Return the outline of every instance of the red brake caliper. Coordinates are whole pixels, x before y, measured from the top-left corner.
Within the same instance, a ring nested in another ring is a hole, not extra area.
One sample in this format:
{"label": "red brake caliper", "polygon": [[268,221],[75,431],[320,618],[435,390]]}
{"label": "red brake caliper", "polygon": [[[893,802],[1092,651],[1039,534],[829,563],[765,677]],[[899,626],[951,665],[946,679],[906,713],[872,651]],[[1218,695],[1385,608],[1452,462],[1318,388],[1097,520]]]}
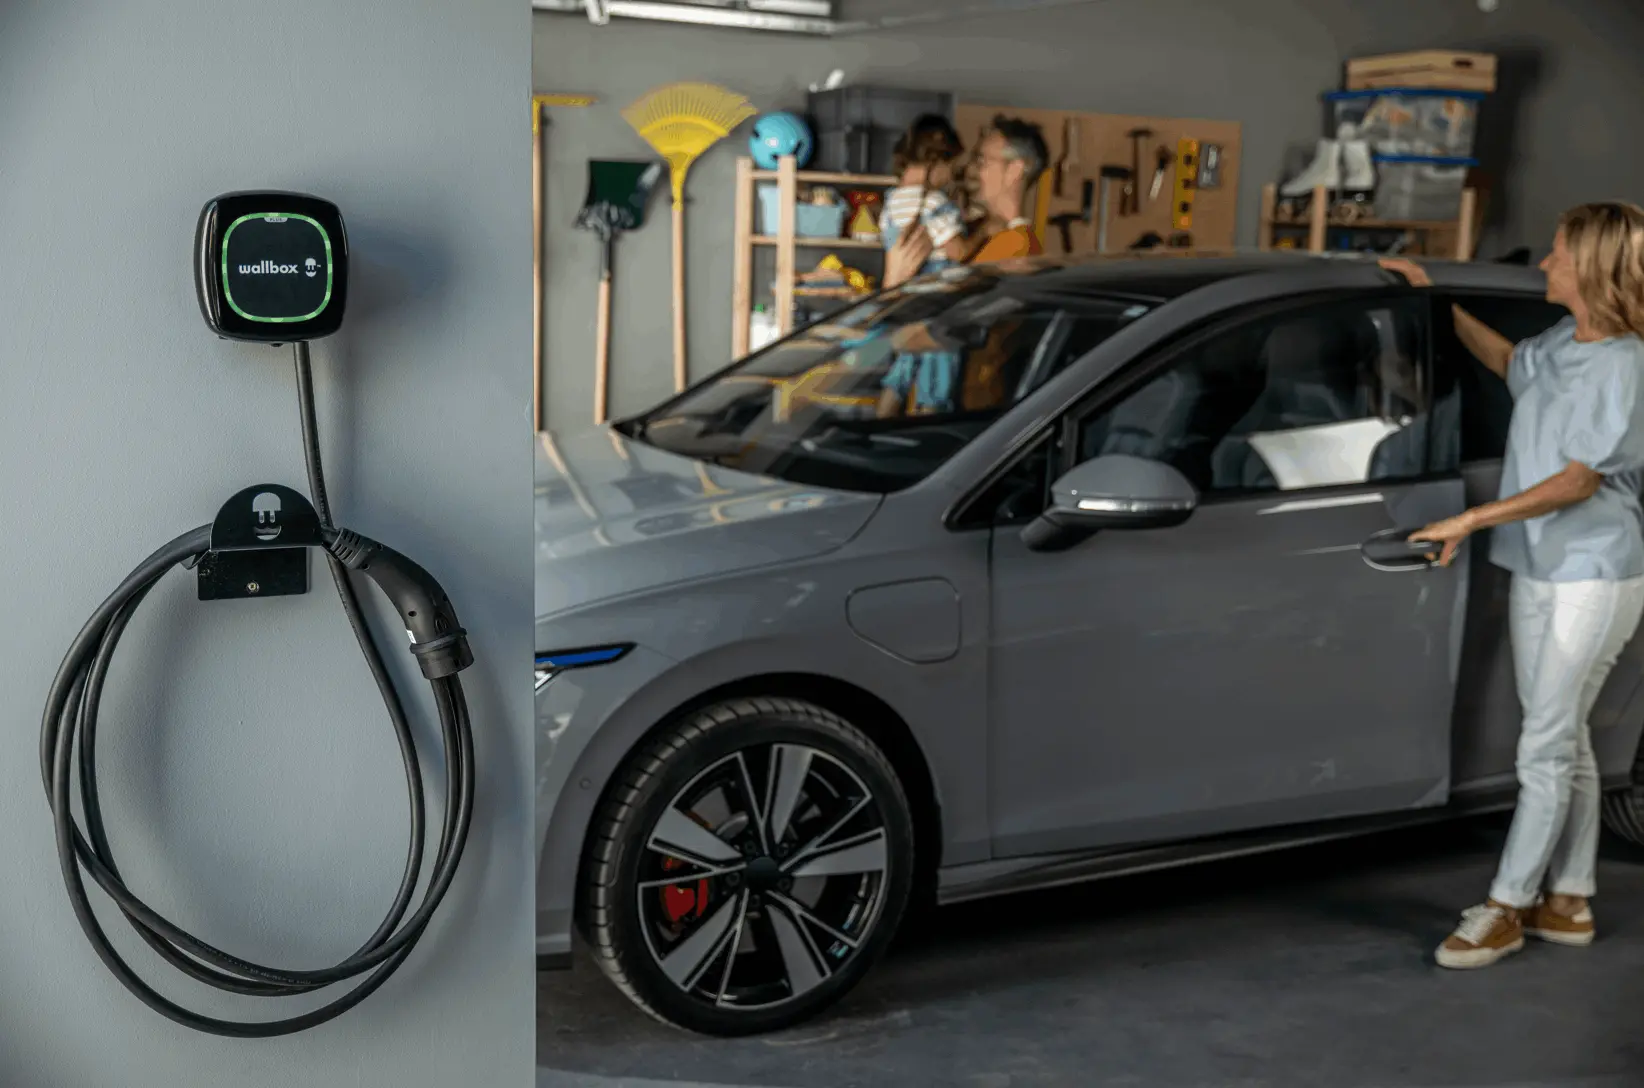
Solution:
{"label": "red brake caliper", "polygon": [[[704,878],[696,882],[695,888],[687,884],[667,885],[662,888],[662,903],[664,911],[670,922],[676,924],[690,917],[701,918],[708,908],[709,882]],[[663,859],[663,872],[671,871],[682,867],[684,863],[672,857]]]}

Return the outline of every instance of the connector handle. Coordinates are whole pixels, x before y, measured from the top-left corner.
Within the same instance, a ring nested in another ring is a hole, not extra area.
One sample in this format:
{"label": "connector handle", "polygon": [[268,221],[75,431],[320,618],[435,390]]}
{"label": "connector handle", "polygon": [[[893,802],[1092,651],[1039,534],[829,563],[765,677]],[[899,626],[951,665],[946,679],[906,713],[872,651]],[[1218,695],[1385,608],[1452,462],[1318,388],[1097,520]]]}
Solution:
{"label": "connector handle", "polygon": [[411,643],[410,648],[426,678],[433,679],[454,675],[474,663],[467,637],[443,588],[425,569],[398,551],[351,530],[339,529],[328,532],[327,551],[343,565],[370,578],[398,612]]}

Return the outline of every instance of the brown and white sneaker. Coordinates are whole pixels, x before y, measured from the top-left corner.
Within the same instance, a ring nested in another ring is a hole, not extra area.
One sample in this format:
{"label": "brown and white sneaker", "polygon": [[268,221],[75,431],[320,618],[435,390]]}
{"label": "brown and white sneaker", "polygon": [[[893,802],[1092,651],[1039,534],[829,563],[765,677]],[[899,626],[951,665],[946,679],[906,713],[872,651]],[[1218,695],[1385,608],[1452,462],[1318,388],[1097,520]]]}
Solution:
{"label": "brown and white sneaker", "polygon": [[1468,969],[1488,966],[1523,948],[1525,931],[1519,912],[1499,904],[1489,902],[1466,910],[1459,925],[1435,952],[1435,959],[1439,966],[1455,969]]}
{"label": "brown and white sneaker", "polygon": [[1583,946],[1591,944],[1595,938],[1595,924],[1591,908],[1584,902],[1575,914],[1566,914],[1556,911],[1544,900],[1524,913],[1523,928],[1526,935],[1557,944],[1571,946]]}

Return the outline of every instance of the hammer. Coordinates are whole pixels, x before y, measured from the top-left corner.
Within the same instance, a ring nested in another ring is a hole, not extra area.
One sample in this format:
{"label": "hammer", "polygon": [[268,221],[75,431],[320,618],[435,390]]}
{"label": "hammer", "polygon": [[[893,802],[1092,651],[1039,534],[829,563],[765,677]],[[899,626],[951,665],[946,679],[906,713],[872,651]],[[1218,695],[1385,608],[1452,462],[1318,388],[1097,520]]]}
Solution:
{"label": "hammer", "polygon": [[1071,212],[1059,214],[1049,220],[1050,225],[1056,227],[1060,230],[1064,254],[1071,254],[1073,250],[1071,227],[1075,223],[1090,223],[1093,216],[1094,193],[1095,183],[1087,179],[1083,182],[1081,210],[1077,213]]}
{"label": "hammer", "polygon": [[1108,164],[1100,167],[1100,217],[1098,224],[1097,253],[1106,253],[1109,219],[1109,199],[1111,186],[1116,181],[1126,181],[1132,177],[1131,171],[1124,166]]}

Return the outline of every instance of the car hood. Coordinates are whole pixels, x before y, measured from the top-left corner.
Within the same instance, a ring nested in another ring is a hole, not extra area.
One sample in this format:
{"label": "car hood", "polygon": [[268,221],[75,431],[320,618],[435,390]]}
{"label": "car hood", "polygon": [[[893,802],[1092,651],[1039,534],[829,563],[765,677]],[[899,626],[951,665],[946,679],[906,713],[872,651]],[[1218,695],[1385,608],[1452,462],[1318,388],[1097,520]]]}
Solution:
{"label": "car hood", "polygon": [[535,478],[536,617],[540,620],[592,603],[650,589],[818,555],[839,547],[860,531],[881,501],[881,496],[803,486],[699,462],[630,440],[608,427],[567,435],[545,433],[538,435]]}

